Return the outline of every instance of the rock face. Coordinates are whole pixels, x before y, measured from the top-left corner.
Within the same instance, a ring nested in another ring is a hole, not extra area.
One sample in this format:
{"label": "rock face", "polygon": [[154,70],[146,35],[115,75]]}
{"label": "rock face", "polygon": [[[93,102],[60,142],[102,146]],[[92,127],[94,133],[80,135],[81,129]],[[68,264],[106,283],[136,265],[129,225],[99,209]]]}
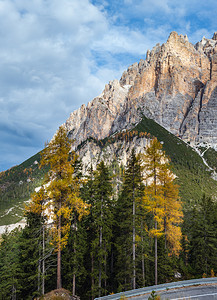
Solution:
{"label": "rock face", "polygon": [[77,145],[91,136],[98,139],[104,138],[118,131],[131,128],[140,121],[143,115],[154,120],[172,133],[193,145],[202,145],[206,144],[217,149],[217,31],[211,40],[204,38],[194,46],[188,40],[187,36],[179,35],[172,31],[166,43],[162,45],[158,44],[151,51],[147,51],[146,59],[132,65],[123,74],[120,81],[116,80],[110,82],[105,88],[101,95],[97,97],[71,114],[65,125],[71,138],[75,139]]}
{"label": "rock face", "polygon": [[87,140],[82,146],[78,148],[77,153],[82,160],[83,174],[87,174],[91,166],[92,166],[95,171],[97,165],[103,160],[106,164],[111,165],[115,161],[125,166],[129,157],[134,147],[136,154],[140,153],[144,153],[144,149],[150,141],[148,138],[135,136],[129,141],[124,140],[122,141],[118,140],[110,143],[102,149],[94,140]]}

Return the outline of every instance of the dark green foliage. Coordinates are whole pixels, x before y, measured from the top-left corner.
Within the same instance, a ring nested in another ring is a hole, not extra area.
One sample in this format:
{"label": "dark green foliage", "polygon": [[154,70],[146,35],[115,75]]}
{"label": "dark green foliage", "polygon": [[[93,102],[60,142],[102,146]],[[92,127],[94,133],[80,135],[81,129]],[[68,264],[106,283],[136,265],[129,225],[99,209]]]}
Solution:
{"label": "dark green foliage", "polygon": [[[184,204],[192,204],[198,201],[202,196],[204,192],[208,195],[215,195],[217,188],[217,182],[211,178],[210,173],[207,169],[201,158],[196,151],[194,151],[191,147],[175,136],[167,131],[167,130],[152,120],[145,117],[143,119],[135,128],[138,132],[149,132],[153,136],[157,137],[157,139],[163,143],[163,149],[168,157],[170,157],[173,172],[177,175],[177,183],[180,187],[179,189],[181,198]],[[216,160],[216,156],[213,156],[213,160]]]}
{"label": "dark green foliage", "polygon": [[86,279],[87,273],[84,260],[85,254],[87,250],[87,234],[83,222],[79,222],[74,218],[72,222],[68,242],[66,246],[62,252],[62,263],[63,267],[62,270],[63,282],[63,286],[68,290],[73,291],[73,275],[75,280],[75,294],[80,295],[84,293],[84,283]]}
{"label": "dark green foliage", "polygon": [[192,273],[197,277],[201,277],[204,273],[210,276],[212,268],[213,270],[217,270],[217,247],[216,249],[217,241],[217,203],[210,198],[204,195],[197,206],[191,210],[191,214],[192,218],[188,225],[189,239],[189,246],[190,250],[189,255],[189,263],[192,269]]}
{"label": "dark green foliage", "polygon": [[204,149],[205,152],[203,156],[209,165],[211,167],[215,170],[217,170],[217,151],[212,148],[208,148],[210,149],[205,150],[207,149]]}
{"label": "dark green foliage", "polygon": [[[136,267],[136,288],[154,284],[154,239],[147,234],[153,223],[152,216],[143,210],[141,203],[143,189],[140,162],[133,152],[126,168],[120,167],[115,157],[111,166],[106,166],[103,162],[98,165],[96,173],[91,169],[90,174],[86,181],[82,183],[81,166],[79,160],[75,160],[75,175],[81,185],[81,196],[84,201],[91,205],[90,212],[79,221],[75,213],[71,219],[71,228],[68,245],[62,250],[63,286],[72,291],[74,278],[76,282],[76,292],[82,300],[91,299],[98,296],[132,288],[133,270],[133,224],[135,225]],[[118,140],[130,142],[135,136],[151,137],[156,136],[163,144],[163,149],[170,158],[173,172],[177,175],[177,182],[180,186],[180,195],[184,205],[184,215],[182,249],[179,259],[168,255],[163,235],[158,241],[158,277],[160,283],[176,280],[173,275],[179,271],[184,279],[189,279],[193,277],[201,277],[205,272],[209,277],[212,269],[217,273],[217,254],[216,250],[217,240],[217,203],[209,197],[217,191],[217,183],[210,177],[210,173],[200,157],[192,148],[171,134],[155,122],[144,117],[141,123],[137,125],[135,130],[118,133],[112,137],[99,141],[93,139],[102,149],[107,145]],[[11,299],[16,294],[17,299],[28,299],[41,293],[41,265],[43,258],[41,236],[41,218],[30,214],[27,219],[27,225],[24,230],[7,233],[2,236],[0,252],[0,299]],[[2,173],[0,179],[0,186],[2,191],[0,195],[0,214],[6,208],[13,206],[17,199],[26,200],[36,185],[40,185],[44,173],[34,161],[40,161],[39,153],[21,165]],[[45,284],[46,292],[55,288],[56,284],[56,254],[50,255],[49,240],[46,246],[46,261]],[[203,155],[212,167],[216,168],[216,152],[209,148]],[[132,199],[135,199],[135,219],[134,221]],[[205,191],[207,196],[201,197]],[[32,181],[27,183],[29,177]],[[20,180],[24,182],[19,185]],[[46,232],[46,239],[49,239]]]}
{"label": "dark green foliage", "polygon": [[[139,217],[141,210],[139,207],[139,200],[141,199],[143,190],[141,167],[140,161],[136,156],[134,150],[130,157],[124,176],[124,180],[122,188],[122,191],[118,200],[115,219],[116,221],[116,236],[115,243],[117,250],[117,271],[116,275],[119,288],[120,291],[125,290],[132,288],[133,274],[134,265],[133,258],[133,234],[134,228],[138,237],[139,231],[138,227],[140,224]],[[135,214],[133,217],[133,206],[135,202]]]}
{"label": "dark green foliage", "polygon": [[160,299],[160,295],[159,297],[155,291],[152,291],[150,296],[149,296],[148,300],[156,300]]}
{"label": "dark green foliage", "polygon": [[27,284],[22,285],[21,294],[23,299],[31,299],[31,295],[40,295],[41,291],[39,284],[39,279],[41,274],[39,274],[38,266],[40,266],[40,262],[41,242],[41,228],[42,226],[41,221],[41,217],[36,214],[32,213],[27,213],[27,225],[23,230],[20,237],[19,242],[19,252],[20,274],[20,278],[21,282],[25,282]]}
{"label": "dark green foliage", "polygon": [[19,249],[19,238],[20,234],[19,230],[15,230],[11,233],[6,232],[2,235],[2,239],[0,251],[0,298],[5,300],[10,299],[15,299],[20,296],[21,283],[19,279],[20,277],[20,273],[19,254],[20,250]]}
{"label": "dark green foliage", "polygon": [[[0,216],[5,215],[0,218],[0,225],[5,225],[17,222],[23,218],[23,209],[24,211],[23,203],[30,198],[30,196],[34,191],[35,187],[39,186],[43,180],[44,175],[48,168],[39,169],[40,153],[36,154],[18,166],[16,166],[6,171],[0,173]],[[12,209],[9,214],[5,214],[5,210],[12,208],[10,207],[15,207],[14,212]]]}
{"label": "dark green foliage", "polygon": [[91,226],[94,233],[93,239],[91,242],[91,254],[94,260],[92,274],[94,281],[94,289],[97,296],[98,293],[99,296],[107,293],[107,281],[109,269],[108,268],[108,255],[111,250],[112,231],[113,221],[113,208],[114,204],[112,198],[112,190],[111,179],[109,175],[109,170],[102,161],[97,167],[97,171],[94,175],[94,191],[92,204],[91,209],[91,213],[93,220]]}

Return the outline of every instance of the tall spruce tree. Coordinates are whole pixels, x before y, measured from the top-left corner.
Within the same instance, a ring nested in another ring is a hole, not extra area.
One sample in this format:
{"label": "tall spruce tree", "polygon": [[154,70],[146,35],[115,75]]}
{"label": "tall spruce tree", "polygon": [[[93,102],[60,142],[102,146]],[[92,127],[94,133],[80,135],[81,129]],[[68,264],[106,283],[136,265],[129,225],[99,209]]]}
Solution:
{"label": "tall spruce tree", "polygon": [[20,293],[21,285],[23,285],[23,282],[21,282],[20,277],[19,251],[19,238],[21,233],[18,228],[10,233],[6,230],[6,232],[1,236],[2,242],[1,240],[0,255],[0,293],[1,299],[10,299],[15,300],[20,297]]}
{"label": "tall spruce tree", "polygon": [[[84,292],[88,292],[87,293],[86,297],[90,297],[93,300],[95,297],[95,286],[94,265],[95,265],[94,260],[94,252],[92,248],[92,242],[95,238],[94,225],[93,208],[95,200],[94,199],[95,190],[94,183],[94,175],[93,166],[91,165],[88,171],[89,173],[81,189],[81,196],[83,200],[87,202],[90,206],[90,211],[88,215],[84,217],[82,226],[83,225],[86,231],[87,236],[86,237],[87,241],[86,245],[87,245],[85,258],[85,267],[87,271],[87,279],[85,283],[87,290]],[[89,289],[89,292],[86,291]]]}
{"label": "tall spruce tree", "polygon": [[216,248],[217,242],[217,205],[215,201],[209,197],[203,195],[203,198],[200,200],[198,206],[194,207],[191,213],[192,216],[189,228],[188,229],[189,241],[190,245],[189,258],[190,265],[193,271],[193,276],[201,277],[204,273],[209,277],[212,269],[217,271],[217,252]]}
{"label": "tall spruce tree", "polygon": [[41,219],[40,215],[36,214],[32,212],[28,212],[26,215],[27,223],[21,234],[19,241],[19,257],[20,271],[20,275],[22,282],[25,282],[25,285],[22,285],[21,292],[21,297],[24,299],[32,299],[32,296],[39,296],[42,294],[41,281],[41,260],[42,258],[41,253],[42,247],[41,243],[42,241],[41,228],[42,228]]}
{"label": "tall spruce tree", "polygon": [[84,259],[85,259],[85,254],[87,250],[87,235],[83,220],[79,222],[76,215],[74,215],[71,224],[70,232],[67,245],[62,252],[62,257],[63,271],[62,273],[64,285],[68,290],[71,290],[73,295],[77,295],[82,296],[84,295],[84,291],[85,281],[87,274],[87,272]]}
{"label": "tall spruce tree", "polygon": [[136,236],[138,235],[137,228],[139,211],[137,210],[138,206],[139,200],[142,196],[143,185],[142,182],[142,169],[139,157],[135,156],[135,151],[133,150],[127,163],[127,166],[124,175],[124,180],[122,188],[122,191],[118,200],[117,209],[117,217],[116,215],[117,229],[116,245],[117,251],[117,279],[119,287],[119,290],[136,289]]}
{"label": "tall spruce tree", "polygon": [[99,297],[107,293],[108,264],[108,257],[110,252],[111,246],[112,235],[113,217],[113,209],[112,190],[111,179],[109,175],[109,171],[103,161],[97,166],[97,169],[94,175],[94,192],[92,200],[91,213],[93,223],[91,227],[94,233],[93,238],[91,242],[91,254],[93,262],[92,277],[94,281],[94,293],[99,295]]}

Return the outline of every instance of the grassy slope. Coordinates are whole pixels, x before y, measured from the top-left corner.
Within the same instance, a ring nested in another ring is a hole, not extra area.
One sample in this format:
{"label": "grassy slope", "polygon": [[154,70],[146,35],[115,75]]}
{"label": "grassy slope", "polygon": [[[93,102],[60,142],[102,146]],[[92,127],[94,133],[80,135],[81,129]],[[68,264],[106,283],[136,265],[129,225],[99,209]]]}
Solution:
{"label": "grassy slope", "polygon": [[[184,201],[188,203],[193,201],[192,205],[196,201],[201,198],[203,193],[209,194],[216,194],[217,190],[217,182],[212,179],[209,172],[203,162],[201,158],[191,147],[159,125],[152,120],[144,117],[141,123],[140,123],[133,129],[142,132],[148,132],[152,135],[157,137],[159,141],[163,141],[163,148],[168,156],[170,157],[174,173],[178,176],[177,181],[180,187],[180,195]],[[212,154],[212,159],[209,160],[210,166],[214,166],[212,162],[215,161],[216,163],[217,154],[213,149]]]}
{"label": "grassy slope", "polygon": [[[180,186],[180,195],[185,203],[193,202],[192,205],[196,201],[201,198],[203,193],[210,194],[216,194],[217,190],[217,182],[212,179],[207,169],[199,155],[189,146],[163,128],[152,120],[145,118],[132,130],[136,130],[139,132],[147,132],[156,137],[163,142],[163,148],[168,156],[171,158],[172,168],[177,177],[177,182]],[[38,165],[33,163],[36,161],[40,162],[40,153],[38,153],[27,160],[20,165],[12,168],[4,172],[0,173],[0,226],[3,225],[18,222],[22,217],[22,209],[24,201],[28,200],[35,187],[40,185],[44,176],[46,169],[39,170]],[[212,167],[216,167],[217,154],[214,150],[209,149],[204,156],[208,161]],[[109,143],[113,142],[111,138],[107,138],[102,141],[95,141],[100,145],[102,149]],[[15,207],[6,216],[5,214],[11,207]],[[30,182],[27,181],[29,178]]]}
{"label": "grassy slope", "polygon": [[23,214],[23,206],[24,202],[30,198],[30,194],[34,191],[35,187],[40,185],[46,169],[39,170],[38,164],[33,163],[40,160],[40,153],[36,154],[18,166],[16,166],[4,172],[0,172],[0,226],[9,224],[14,223],[18,221],[22,218]]}
{"label": "grassy slope", "polygon": [[210,148],[205,152],[204,157],[207,162],[213,169],[217,171],[217,153],[214,149]]}

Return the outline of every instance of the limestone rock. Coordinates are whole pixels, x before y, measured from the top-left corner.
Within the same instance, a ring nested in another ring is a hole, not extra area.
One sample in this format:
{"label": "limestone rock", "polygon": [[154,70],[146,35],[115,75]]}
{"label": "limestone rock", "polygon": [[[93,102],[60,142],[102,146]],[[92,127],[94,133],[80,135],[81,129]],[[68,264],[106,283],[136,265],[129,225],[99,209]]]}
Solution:
{"label": "limestone rock", "polygon": [[136,154],[140,153],[144,153],[144,149],[149,141],[150,140],[144,137],[139,137],[135,136],[131,141],[117,141],[110,143],[102,149],[94,140],[87,140],[82,146],[77,149],[77,153],[82,160],[83,170],[82,170],[85,175],[88,171],[92,165],[93,169],[95,170],[97,165],[103,160],[107,164],[112,164],[113,161],[117,161],[125,166],[133,148],[135,148]]}
{"label": "limestone rock", "polygon": [[118,131],[131,128],[140,121],[143,115],[153,119],[172,133],[189,142],[193,145],[200,144],[202,145],[207,144],[217,149],[217,32],[215,32],[212,39],[208,39],[203,37],[201,41],[194,45],[189,42],[187,36],[179,35],[173,31],[165,44],[157,44],[151,51],[147,50],[146,59],[141,59],[139,63],[135,63],[124,72],[120,80],[115,80],[106,85],[104,90],[101,95],[89,102],[87,106],[83,105],[76,111],[71,114],[65,125],[71,138],[76,139],[76,146],[91,136],[97,139],[102,139]]}

